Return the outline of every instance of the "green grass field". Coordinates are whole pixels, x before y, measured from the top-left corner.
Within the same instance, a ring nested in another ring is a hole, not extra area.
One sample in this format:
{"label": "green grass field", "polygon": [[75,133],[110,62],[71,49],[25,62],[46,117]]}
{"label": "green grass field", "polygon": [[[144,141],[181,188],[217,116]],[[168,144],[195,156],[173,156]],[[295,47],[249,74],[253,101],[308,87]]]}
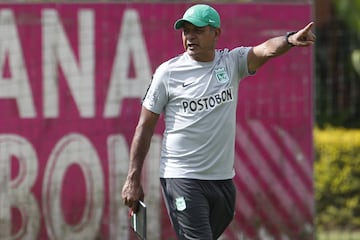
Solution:
{"label": "green grass field", "polygon": [[360,240],[360,231],[332,231],[330,232],[321,232],[317,233],[317,235],[316,240]]}

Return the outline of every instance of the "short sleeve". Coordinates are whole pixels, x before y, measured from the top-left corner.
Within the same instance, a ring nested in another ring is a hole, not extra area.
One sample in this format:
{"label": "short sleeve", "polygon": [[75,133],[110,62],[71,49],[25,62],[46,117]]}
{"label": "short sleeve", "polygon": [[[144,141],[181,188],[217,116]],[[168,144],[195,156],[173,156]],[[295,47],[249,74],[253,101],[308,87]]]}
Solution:
{"label": "short sleeve", "polygon": [[254,74],[255,73],[250,73],[248,69],[247,59],[249,51],[250,51],[251,47],[239,47],[232,49],[230,52],[231,57],[236,64],[238,69],[239,78],[241,79],[247,76]]}
{"label": "short sleeve", "polygon": [[142,105],[147,109],[155,113],[160,114],[161,114],[164,109],[164,108],[168,101],[168,90],[167,85],[168,79],[168,75],[167,71],[164,71],[164,67],[160,66],[155,72],[149,86],[147,91],[144,97]]}

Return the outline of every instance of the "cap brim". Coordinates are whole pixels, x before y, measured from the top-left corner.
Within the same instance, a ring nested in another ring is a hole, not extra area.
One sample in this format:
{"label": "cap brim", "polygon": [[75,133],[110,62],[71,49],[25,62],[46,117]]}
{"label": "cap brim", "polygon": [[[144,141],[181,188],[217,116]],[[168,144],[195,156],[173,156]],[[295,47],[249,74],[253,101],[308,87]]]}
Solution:
{"label": "cap brim", "polygon": [[183,27],[184,23],[186,20],[182,19],[180,19],[176,21],[174,25],[174,28],[177,30]]}
{"label": "cap brim", "polygon": [[174,28],[178,30],[178,29],[182,28],[185,22],[188,22],[198,27],[204,27],[208,25],[208,24],[195,19],[186,19],[182,18],[184,19],[180,19],[175,22],[174,27]]}

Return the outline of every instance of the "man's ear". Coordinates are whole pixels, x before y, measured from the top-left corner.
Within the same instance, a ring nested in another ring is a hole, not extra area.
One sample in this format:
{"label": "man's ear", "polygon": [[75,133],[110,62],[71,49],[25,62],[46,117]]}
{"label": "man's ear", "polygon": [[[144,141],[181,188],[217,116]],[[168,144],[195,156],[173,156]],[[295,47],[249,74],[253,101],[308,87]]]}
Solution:
{"label": "man's ear", "polygon": [[217,41],[220,36],[221,34],[221,29],[220,28],[216,28],[215,31],[215,38]]}

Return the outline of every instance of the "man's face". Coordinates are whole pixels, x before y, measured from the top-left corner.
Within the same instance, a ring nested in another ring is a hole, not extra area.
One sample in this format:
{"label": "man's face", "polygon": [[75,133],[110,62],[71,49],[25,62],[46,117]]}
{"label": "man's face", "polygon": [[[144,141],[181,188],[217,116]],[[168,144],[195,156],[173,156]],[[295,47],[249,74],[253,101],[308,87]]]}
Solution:
{"label": "man's face", "polygon": [[188,54],[196,61],[205,62],[212,61],[214,57],[215,49],[216,42],[220,34],[220,29],[208,26],[202,27],[198,27],[186,21],[183,26],[183,30],[182,35],[183,45]]}

